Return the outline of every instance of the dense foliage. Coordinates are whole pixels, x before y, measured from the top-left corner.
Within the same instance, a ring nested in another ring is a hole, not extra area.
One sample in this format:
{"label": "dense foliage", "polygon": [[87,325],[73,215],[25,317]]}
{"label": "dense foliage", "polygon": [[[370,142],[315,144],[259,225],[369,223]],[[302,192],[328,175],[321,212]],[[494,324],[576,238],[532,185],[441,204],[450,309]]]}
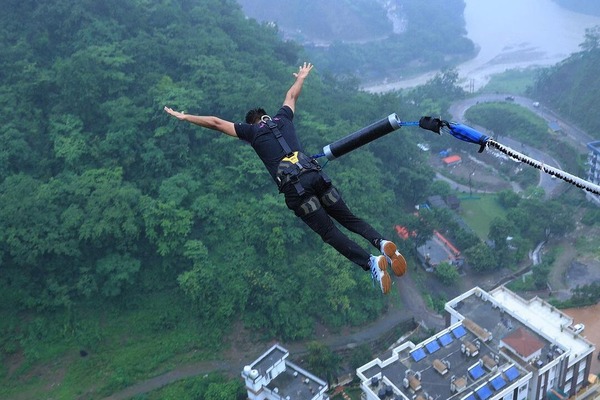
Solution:
{"label": "dense foliage", "polygon": [[[193,304],[201,321],[227,331],[231,319],[241,316],[249,327],[290,339],[310,336],[315,319],[333,325],[358,324],[375,317],[386,304],[369,283],[369,276],[322,243],[290,213],[252,149],[222,135],[176,121],[161,111],[165,104],[197,114],[214,114],[237,122],[249,108],[261,105],[271,111],[279,107],[299,62],[304,58],[297,44],[282,42],[274,29],[245,19],[237,3],[228,0],[108,1],[103,2],[63,0],[51,3],[7,0],[0,18],[0,135],[3,145],[0,154],[0,293],[3,307],[42,310],[72,309],[82,300],[117,303],[177,285]],[[388,236],[406,204],[426,197],[432,174],[424,165],[407,132],[385,138],[326,167],[354,210]],[[323,145],[402,108],[404,117],[415,118],[414,108],[397,95],[374,96],[358,92],[354,84],[329,80],[319,74],[318,68],[307,82],[298,106],[297,125],[308,152],[318,153]]]}
{"label": "dense foliage", "polygon": [[587,29],[584,42],[580,45],[581,51],[572,55],[560,63],[552,67],[542,70],[534,86],[529,92],[529,96],[538,100],[565,117],[570,119],[596,139],[600,139],[600,122],[591,115],[597,106],[600,89],[600,77],[597,72],[597,67],[600,61],[600,26],[591,29]]}

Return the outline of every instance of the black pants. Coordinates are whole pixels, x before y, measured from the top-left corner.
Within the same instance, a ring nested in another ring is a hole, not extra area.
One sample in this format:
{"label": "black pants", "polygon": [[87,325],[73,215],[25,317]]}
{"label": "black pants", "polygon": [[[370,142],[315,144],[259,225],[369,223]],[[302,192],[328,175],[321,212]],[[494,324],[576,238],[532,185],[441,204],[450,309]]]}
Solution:
{"label": "black pants", "polygon": [[354,215],[340,196],[336,196],[336,201],[332,202],[331,189],[335,190],[330,182],[324,176],[323,172],[311,171],[300,175],[299,180],[305,192],[300,196],[293,184],[289,183],[284,186],[282,191],[284,194],[287,207],[292,210],[314,231],[321,236],[322,240],[333,247],[341,254],[365,270],[369,269],[369,261],[370,255],[360,246],[339,230],[333,222],[332,218],[350,231],[360,235],[366,239],[376,248],[382,235],[360,218]]}

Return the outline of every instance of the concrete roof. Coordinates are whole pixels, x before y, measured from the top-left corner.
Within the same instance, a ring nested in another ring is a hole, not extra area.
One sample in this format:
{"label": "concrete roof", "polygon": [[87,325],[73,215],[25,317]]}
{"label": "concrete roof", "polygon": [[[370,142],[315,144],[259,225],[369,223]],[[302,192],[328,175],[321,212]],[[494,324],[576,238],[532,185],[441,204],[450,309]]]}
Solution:
{"label": "concrete roof", "polygon": [[593,345],[582,336],[574,333],[570,328],[574,320],[548,303],[536,297],[530,300],[523,299],[504,287],[500,287],[490,292],[490,295],[504,308],[509,312],[518,315],[521,320],[528,325],[530,329],[547,339],[555,344],[559,344],[566,349],[570,349],[571,353],[571,358],[569,364],[571,364],[587,355]]}

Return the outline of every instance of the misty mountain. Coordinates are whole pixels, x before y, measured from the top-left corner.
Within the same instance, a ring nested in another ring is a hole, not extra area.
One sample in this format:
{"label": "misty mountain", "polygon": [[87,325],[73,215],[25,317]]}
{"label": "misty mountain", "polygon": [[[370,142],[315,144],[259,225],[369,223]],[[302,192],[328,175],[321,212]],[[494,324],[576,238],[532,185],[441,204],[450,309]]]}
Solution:
{"label": "misty mountain", "polygon": [[596,0],[553,0],[558,4],[567,9],[580,13],[593,15],[600,16],[600,3]]}
{"label": "misty mountain", "polygon": [[465,0],[432,0],[425,3],[419,0],[349,0],[341,1],[293,0],[279,3],[273,8],[273,2],[268,0],[238,0],[248,17],[277,27],[281,36],[303,44],[308,57],[322,69],[338,76],[357,76],[362,82],[379,81],[392,77],[404,76],[452,67],[476,54],[475,46],[466,36],[464,16]]}
{"label": "misty mountain", "polygon": [[312,0],[300,1],[296,0],[281,2],[275,6],[272,0],[239,0],[246,15],[259,21],[276,23],[284,37],[306,44],[328,44],[335,41],[360,41],[373,40],[388,36],[393,33],[393,23],[389,16],[393,13],[390,5],[386,7],[385,3],[394,3],[374,0],[344,0],[340,1],[328,0]]}
{"label": "misty mountain", "polygon": [[529,96],[538,99],[546,104],[552,109],[575,122],[594,137],[600,139],[600,122],[593,115],[600,100],[600,77],[598,73],[598,65],[600,65],[600,27],[587,30],[586,39],[581,45],[582,51],[574,54],[562,62],[541,72],[534,86],[530,90]]}

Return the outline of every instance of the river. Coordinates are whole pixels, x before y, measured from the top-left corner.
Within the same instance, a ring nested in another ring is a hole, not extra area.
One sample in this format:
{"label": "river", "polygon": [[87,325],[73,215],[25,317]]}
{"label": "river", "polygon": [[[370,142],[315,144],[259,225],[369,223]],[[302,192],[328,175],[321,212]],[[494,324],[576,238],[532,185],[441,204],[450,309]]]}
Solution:
{"label": "river", "polygon": [[[465,0],[465,18],[467,35],[475,44],[479,51],[476,57],[458,66],[458,72],[465,85],[477,90],[486,84],[492,75],[511,69],[553,65],[565,59],[571,54],[580,50],[579,45],[585,40],[585,29],[600,25],[600,17],[585,15],[564,9],[551,0]],[[381,92],[413,87],[424,83],[435,75],[437,70],[411,79],[364,87],[364,91]]]}

